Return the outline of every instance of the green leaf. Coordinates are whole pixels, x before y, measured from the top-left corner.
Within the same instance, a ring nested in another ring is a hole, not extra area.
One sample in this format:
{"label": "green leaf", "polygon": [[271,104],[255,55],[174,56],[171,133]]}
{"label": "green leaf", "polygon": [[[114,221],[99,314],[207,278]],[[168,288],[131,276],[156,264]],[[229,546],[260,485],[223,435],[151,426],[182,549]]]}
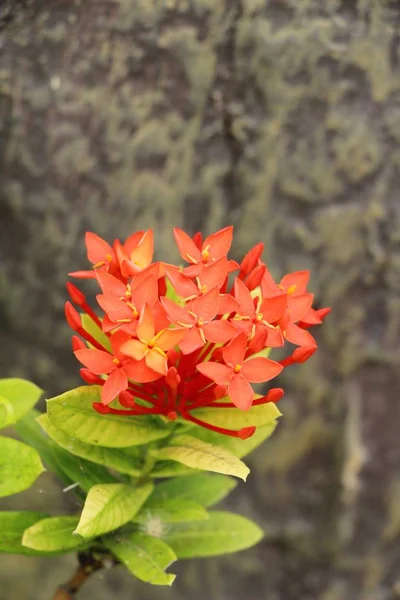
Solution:
{"label": "green leaf", "polygon": [[153,483],[146,483],[139,486],[135,486],[126,484],[103,484],[92,487],[89,491],[76,532],[86,538],[97,536],[114,530],[120,527],[132,519],[152,492],[153,487]]}
{"label": "green leaf", "polygon": [[39,456],[36,450],[14,439],[4,437],[0,437],[0,497],[6,496],[20,492],[30,487],[40,474],[45,470],[42,464]]}
{"label": "green leaf", "polygon": [[68,463],[71,456],[60,447],[57,446],[46,434],[39,425],[36,419],[40,416],[39,412],[33,409],[15,424],[14,428],[23,440],[38,451],[44,463],[52,472],[56,474],[59,480],[67,486],[73,482],[71,479],[61,467],[61,463],[64,459]]}
{"label": "green leaf", "polygon": [[80,536],[73,534],[79,520],[79,516],[62,516],[43,519],[25,530],[22,540],[22,544],[27,547],[36,550],[48,552],[57,552],[78,549],[88,545]]}
{"label": "green leaf", "polygon": [[37,522],[47,517],[47,515],[39,512],[17,511],[0,511],[0,552],[3,552],[11,554],[35,554],[35,552],[27,548],[22,545],[22,537],[25,530]]}
{"label": "green leaf", "polygon": [[[106,334],[102,330],[91,318],[90,316],[85,313],[81,313],[81,318],[84,329],[95,339],[108,350],[112,352],[110,341]],[[89,345],[90,347],[94,347],[90,344]]]}
{"label": "green leaf", "polygon": [[157,457],[160,460],[174,460],[192,468],[215,472],[225,474],[234,475],[245,480],[249,472],[248,467],[237,458],[223,448],[213,445],[204,442],[195,437],[187,435],[180,435],[170,439],[170,445],[166,447],[151,451],[152,455]]}
{"label": "green leaf", "polygon": [[54,455],[54,450],[56,446],[47,436],[36,421],[37,417],[40,416],[40,412],[33,409],[15,424],[14,428],[22,439],[24,441],[29,445],[35,448],[39,453],[44,463],[64,481],[65,475],[58,468]]}
{"label": "green leaf", "polygon": [[143,444],[168,436],[171,430],[158,424],[156,420],[145,416],[137,417],[109,415],[103,415],[96,412],[92,407],[93,402],[100,402],[100,386],[82,386],[47,401],[47,408],[50,421],[57,427],[69,435],[86,443],[108,447],[120,448]]}
{"label": "green leaf", "polygon": [[153,479],[186,476],[197,472],[195,471],[196,470],[179,463],[172,460],[162,460],[164,461],[155,464],[148,476]]}
{"label": "green leaf", "polygon": [[12,403],[4,397],[0,396],[0,429],[6,428],[10,425],[15,424],[16,420],[14,409]]}
{"label": "green leaf", "polygon": [[154,526],[156,530],[163,527],[163,523],[172,523],[201,520],[210,518],[208,513],[202,505],[191,500],[174,498],[164,499],[150,497],[146,502],[133,520],[137,522],[146,524],[148,529],[146,533],[152,534],[151,526]]}
{"label": "green leaf", "polygon": [[219,502],[237,486],[237,481],[230,477],[218,474],[203,473],[177,478],[157,484],[152,494],[144,507],[150,502],[156,502],[172,500],[179,503],[183,500],[190,500],[206,507],[208,507]]}
{"label": "green leaf", "polygon": [[259,542],[263,536],[263,532],[256,524],[244,517],[229,512],[217,511],[211,511],[209,520],[173,525],[165,536],[165,540],[174,550],[178,558],[189,558],[213,556],[227,554],[248,548]]}
{"label": "green leaf", "polygon": [[165,573],[165,569],[169,566],[176,560],[176,556],[172,549],[162,540],[139,532],[135,532],[130,534],[109,536],[104,540],[105,544],[118,559],[123,562],[130,572],[140,580],[156,585],[172,585],[176,575]]}
{"label": "green leaf", "polygon": [[269,423],[277,419],[281,414],[274,403],[267,403],[267,404],[251,407],[248,411],[243,411],[237,408],[203,408],[193,411],[193,415],[202,420],[213,425],[237,430],[246,427],[253,426],[260,427]]}
{"label": "green leaf", "polygon": [[87,493],[94,485],[108,483],[112,484],[119,481],[104,467],[68,453],[60,448],[54,454],[54,458],[58,468],[67,476],[71,484],[75,484]]}
{"label": "green leaf", "polygon": [[255,432],[251,437],[244,440],[227,436],[222,436],[215,432],[199,427],[196,428],[191,431],[192,435],[204,441],[212,444],[216,444],[223,447],[239,458],[241,458],[247,455],[251,452],[271,435],[279,422],[273,421],[268,424],[257,428]]}
{"label": "green leaf", "polygon": [[139,457],[136,447],[129,449],[108,448],[87,444],[68,435],[58,428],[54,426],[47,415],[41,415],[38,420],[43,429],[50,437],[55,442],[61,447],[75,455],[106,466],[114,469],[122,473],[128,474],[132,476],[140,476],[141,472],[140,465],[138,465]]}
{"label": "green leaf", "polygon": [[[37,402],[42,394],[42,390],[32,382],[23,379],[15,378],[0,379],[0,395],[1,399],[5,399],[9,404],[1,402],[0,411],[0,428],[4,427],[17,421],[29,411]],[[3,424],[4,407],[6,407],[6,417],[5,424]]]}

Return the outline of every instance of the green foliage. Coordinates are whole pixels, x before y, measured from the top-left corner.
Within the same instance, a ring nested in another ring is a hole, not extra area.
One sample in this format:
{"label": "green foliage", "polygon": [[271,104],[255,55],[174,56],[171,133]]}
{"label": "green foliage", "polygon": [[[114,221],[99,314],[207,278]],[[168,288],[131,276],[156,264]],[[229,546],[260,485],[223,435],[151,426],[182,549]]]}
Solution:
{"label": "green foliage", "polygon": [[175,552],[178,558],[189,558],[213,556],[230,553],[248,548],[260,541],[263,536],[263,532],[258,526],[248,519],[232,513],[219,511],[209,513],[210,519],[203,521],[173,525],[164,538]]}
{"label": "green foliage", "polygon": [[106,545],[113,553],[128,569],[132,574],[143,581],[157,585],[172,585],[176,575],[165,573],[165,570],[176,560],[176,556],[173,550],[162,540],[139,532],[109,536],[104,540]]}
{"label": "green foliage", "polygon": [[15,422],[15,415],[12,403],[5,398],[0,396],[0,429],[7,427]]}
{"label": "green foliage", "polygon": [[[274,404],[254,407],[245,413],[236,409],[199,409],[195,414],[214,425],[237,429],[254,424],[259,425],[256,434],[247,440],[228,437],[187,423],[173,423],[158,417],[127,417],[99,414],[93,408],[93,402],[100,402],[100,388],[96,386],[83,386],[47,401],[47,414],[42,415],[32,408],[42,392],[37,387],[24,380],[0,380],[0,425],[12,425],[25,443],[6,437],[0,437],[0,495],[15,493],[28,488],[43,470],[42,459],[48,468],[54,472],[65,487],[75,491],[83,505],[81,515],[49,517],[41,513],[18,512],[14,511],[0,513],[0,552],[39,555],[80,551],[92,547],[101,552],[110,551],[137,579],[157,585],[171,585],[176,576],[165,571],[177,557],[213,556],[247,548],[263,537],[260,529],[247,519],[227,512],[207,512],[207,508],[222,500],[238,484],[229,474],[246,480],[249,469],[240,459],[270,435],[280,414]],[[85,327],[100,341],[103,334],[91,320],[84,317]],[[161,483],[153,484],[156,478],[169,478]]]}
{"label": "green foliage", "polygon": [[169,445],[163,448],[151,452],[158,460],[174,460],[192,468],[215,472],[225,474],[234,475],[245,480],[249,472],[248,467],[237,458],[224,449],[218,446],[206,443],[192,436],[186,435],[179,435],[170,439]]}
{"label": "green foliage", "polygon": [[189,475],[197,472],[191,468],[179,463],[172,460],[164,460],[155,464],[152,469],[148,476],[155,479],[160,478],[179,477]]}
{"label": "green foliage", "polygon": [[153,484],[146,483],[141,485],[113,484],[102,484],[94,486],[89,490],[80,520],[75,532],[86,538],[96,537],[117,529],[132,519],[152,492]]}
{"label": "green foliage", "polygon": [[180,477],[178,480],[173,478],[168,481],[157,484],[151,496],[144,506],[143,509],[150,503],[163,502],[170,500],[181,503],[182,501],[189,500],[200,504],[206,507],[212,506],[220,501],[237,486],[237,481],[229,477],[218,474],[200,473],[195,475]]}
{"label": "green foliage", "polygon": [[82,386],[47,401],[47,409],[49,418],[53,425],[69,435],[88,444],[98,445],[113,448],[122,448],[137,445],[146,444],[155,440],[161,439],[169,435],[170,430],[162,426],[161,421],[144,416],[139,417],[129,417],[110,415],[102,415],[96,412],[91,405],[95,402],[100,402],[100,388],[96,386]]}
{"label": "green foliage", "polygon": [[115,483],[119,480],[104,467],[73,455],[60,449],[61,452],[57,451],[55,454],[55,460],[58,469],[67,476],[68,480],[71,484],[77,484],[83,491],[87,492],[95,485],[105,483]]}
{"label": "green foliage", "polygon": [[20,436],[22,440],[34,448],[38,451],[44,463],[64,484],[68,485],[71,481],[65,473],[59,466],[58,455],[67,455],[67,453],[57,446],[45,433],[39,425],[36,419],[41,414],[37,411],[33,409],[15,424],[14,428]]}
{"label": "green foliage", "polygon": [[70,516],[59,516],[61,517],[46,518],[37,522],[25,530],[22,540],[22,544],[28,548],[48,552],[62,552],[82,549],[87,544],[80,536],[75,534],[75,529],[80,517]]}
{"label": "green foliage", "polygon": [[38,421],[44,430],[50,437],[55,442],[62,448],[75,455],[106,466],[122,473],[134,476],[139,476],[141,472],[137,462],[139,459],[138,451],[134,448],[126,449],[114,448],[110,448],[88,444],[64,433],[62,430],[54,426],[47,415],[44,414],[39,417]]}
{"label": "green foliage", "polygon": [[0,497],[18,493],[30,487],[40,474],[45,470],[38,454],[36,450],[14,439],[4,437],[0,437]]}
{"label": "green foliage", "polygon": [[17,378],[0,379],[0,429],[16,422],[27,413],[36,404],[43,392],[38,386],[26,380]]}
{"label": "green foliage", "polygon": [[155,520],[161,523],[172,523],[193,521],[207,519],[209,518],[208,513],[202,505],[190,500],[173,498],[165,499],[154,497],[150,497],[138,513],[135,517],[133,521],[145,524]]}
{"label": "green foliage", "polygon": [[14,554],[35,554],[35,551],[22,545],[22,537],[26,529],[45,518],[47,515],[39,512],[17,511],[0,511],[0,552]]}

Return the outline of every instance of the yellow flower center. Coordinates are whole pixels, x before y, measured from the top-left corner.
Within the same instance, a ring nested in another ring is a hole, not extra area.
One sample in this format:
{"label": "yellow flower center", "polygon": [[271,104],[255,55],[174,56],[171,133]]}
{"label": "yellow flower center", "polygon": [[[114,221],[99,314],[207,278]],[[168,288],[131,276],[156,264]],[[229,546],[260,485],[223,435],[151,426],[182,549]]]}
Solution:
{"label": "yellow flower center", "polygon": [[209,251],[209,247],[211,246],[207,246],[202,252],[201,254],[204,261],[207,262],[208,259],[210,254]]}
{"label": "yellow flower center", "polygon": [[242,367],[241,365],[237,364],[234,368],[234,372],[235,374],[239,373]]}

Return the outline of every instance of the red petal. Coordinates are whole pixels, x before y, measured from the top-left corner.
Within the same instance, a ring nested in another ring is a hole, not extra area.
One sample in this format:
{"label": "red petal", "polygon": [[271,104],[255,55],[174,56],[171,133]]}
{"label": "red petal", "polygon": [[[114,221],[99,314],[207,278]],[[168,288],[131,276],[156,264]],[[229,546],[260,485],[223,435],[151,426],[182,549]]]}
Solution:
{"label": "red petal", "polygon": [[129,340],[120,347],[120,351],[125,355],[130,357],[138,361],[144,358],[147,347],[144,343],[139,340]]}
{"label": "red petal", "polygon": [[237,335],[238,331],[236,327],[231,323],[226,320],[216,320],[218,321],[213,321],[203,326],[203,329],[206,339],[214,343],[220,343],[224,344],[230,340]]}
{"label": "red petal", "polygon": [[110,320],[115,322],[127,320],[131,320],[134,318],[134,314],[131,308],[127,304],[127,303],[117,298],[100,294],[96,296],[96,298],[98,303],[110,319]]}
{"label": "red petal", "polygon": [[127,289],[126,285],[118,279],[112,275],[104,271],[96,270],[96,277],[100,286],[102,290],[103,294],[117,298],[124,297]]}
{"label": "red petal", "polygon": [[183,230],[178,228],[174,228],[173,231],[176,242],[181,256],[184,260],[188,262],[193,263],[201,262],[202,258],[201,253],[198,248],[194,242]]}
{"label": "red petal", "polygon": [[122,330],[119,330],[110,336],[110,341],[113,353],[119,360],[123,360],[125,358],[121,352],[121,346],[130,340],[132,337]]}
{"label": "red petal", "polygon": [[255,312],[254,303],[249,290],[244,282],[237,278],[236,277],[234,285],[234,289],[235,297],[239,303],[240,307],[239,310],[239,314],[252,317],[255,316]]}
{"label": "red petal", "polygon": [[270,298],[266,298],[263,302],[260,311],[263,315],[263,319],[269,323],[274,323],[281,319],[285,311],[287,304],[287,294],[285,293]]}
{"label": "red petal", "polygon": [[168,371],[167,364],[167,359],[154,349],[149,351],[145,357],[145,361],[147,366],[154,371],[162,375],[166,376]]}
{"label": "red petal", "polygon": [[120,369],[115,369],[109,376],[106,381],[102,388],[101,393],[101,399],[103,404],[107,405],[113,401],[121,392],[127,389],[128,385],[128,380],[126,374]]}
{"label": "red petal", "polygon": [[293,323],[289,323],[284,334],[285,338],[291,343],[300,346],[312,346],[316,347],[317,345],[314,338],[312,336],[308,331],[302,329]]}
{"label": "red petal", "polygon": [[124,249],[128,256],[130,256],[131,252],[137,247],[144,234],[144,230],[140,230],[140,231],[134,233],[127,238],[123,246]]}
{"label": "red petal", "polygon": [[188,330],[183,339],[179,342],[179,346],[183,354],[189,354],[194,351],[204,346],[204,341],[202,337],[198,328],[195,327]]}
{"label": "red petal", "polygon": [[299,271],[287,274],[281,280],[280,285],[289,293],[302,294],[306,292],[307,285],[310,277],[310,273],[307,269],[303,271]]}
{"label": "red petal", "polygon": [[168,265],[166,265],[165,268],[166,275],[170,281],[172,285],[178,294],[184,298],[187,298],[193,296],[198,296],[199,290],[195,283],[188,278],[179,271],[179,268]]}
{"label": "red petal", "polygon": [[139,383],[146,383],[154,381],[158,379],[163,376],[161,374],[154,371],[146,365],[145,360],[143,359],[139,361],[134,360],[128,361],[124,364],[123,368],[129,379]]}
{"label": "red petal", "polygon": [[114,258],[114,252],[111,246],[104,240],[94,233],[90,232],[86,232],[85,236],[85,240],[87,249],[87,254],[88,258],[91,263],[96,264],[100,262],[107,261],[107,254]]}
{"label": "red petal", "polygon": [[246,275],[248,275],[255,267],[258,263],[263,251],[264,247],[264,243],[259,243],[250,250],[245,256],[240,266],[240,270],[239,275],[240,279],[244,279]]}
{"label": "red petal", "polygon": [[228,385],[228,394],[232,401],[239,409],[244,410],[248,410],[251,406],[254,396],[254,392],[251,386],[245,378],[239,374],[234,376],[231,380]]}
{"label": "red petal", "polygon": [[214,381],[219,385],[226,385],[232,377],[233,372],[231,368],[225,365],[220,364],[212,362],[205,362],[197,365],[197,369],[204,375]]}
{"label": "red petal", "polygon": [[146,278],[137,285],[132,291],[132,302],[138,310],[141,310],[146,303],[152,306],[155,304],[158,299],[158,286],[157,279],[152,275]]}
{"label": "red petal", "polygon": [[296,322],[302,319],[302,317],[306,315],[312,305],[313,299],[313,294],[303,294],[294,297],[289,295],[287,297],[288,302],[288,306],[290,310],[290,322]]}
{"label": "red petal", "polygon": [[216,287],[219,289],[221,288],[227,276],[227,266],[228,262],[226,257],[222,257],[203,269],[199,276],[199,280],[202,287],[204,286],[207,290],[211,290]]}
{"label": "red petal", "polygon": [[196,246],[199,250],[202,248],[202,241],[203,237],[201,232],[196,232],[192,238]]}
{"label": "red petal", "polygon": [[207,249],[209,253],[208,261],[215,260],[225,255],[229,252],[232,242],[233,230],[233,226],[228,226],[209,236],[205,239],[203,245],[203,249]]}
{"label": "red petal", "polygon": [[152,340],[155,335],[155,322],[153,314],[148,304],[146,304],[143,308],[140,316],[139,323],[136,330],[138,338],[145,340]]}
{"label": "red petal", "polygon": [[329,307],[325,308],[323,308],[316,310],[316,312],[319,318],[322,320],[330,313],[332,309]]}
{"label": "red petal", "polygon": [[284,345],[284,337],[280,328],[269,328],[268,326],[267,331],[268,331],[267,336],[266,344],[265,345],[272,348],[285,346]]}
{"label": "red petal", "polygon": [[240,306],[236,299],[232,295],[228,294],[220,294],[219,301],[219,309],[218,313],[223,315],[227,314],[236,313],[239,311]]}
{"label": "red petal", "polygon": [[310,326],[313,325],[318,325],[322,323],[322,320],[318,315],[317,311],[312,308],[310,308],[308,312],[304,315],[303,316],[300,321],[300,325],[306,325]]}
{"label": "red petal", "polygon": [[254,358],[251,358],[245,361],[240,372],[241,375],[251,382],[256,383],[266,382],[275,377],[282,371],[283,367],[278,363],[269,359],[261,357]]}
{"label": "red petal", "polygon": [[265,271],[266,269],[265,265],[258,265],[249,275],[246,279],[246,285],[251,292],[253,290],[260,285]]}
{"label": "red petal", "polygon": [[149,228],[143,235],[141,239],[136,248],[131,251],[129,257],[131,262],[141,270],[149,266],[152,261],[154,249],[154,240],[153,231]]}
{"label": "red petal", "polygon": [[112,355],[106,352],[100,350],[94,349],[83,349],[75,351],[74,353],[78,360],[85,366],[94,374],[105,374],[109,373],[116,368]]}
{"label": "red petal", "polygon": [[266,269],[263,276],[261,283],[261,287],[263,298],[270,297],[274,296],[281,291],[280,289],[274,280],[270,272]]}
{"label": "red petal", "polygon": [[215,316],[218,312],[219,306],[219,292],[217,288],[214,289],[203,295],[198,297],[192,301],[187,304],[186,309],[189,311],[191,311],[199,317],[203,318],[205,322],[211,321]]}
{"label": "red petal", "polygon": [[202,270],[202,267],[203,263],[197,263],[195,264],[191,264],[191,265],[184,268],[183,267],[182,273],[186,276],[190,278],[194,278],[198,276]]}
{"label": "red petal", "polygon": [[224,362],[234,367],[237,365],[241,365],[243,362],[247,347],[247,339],[244,333],[240,333],[222,350],[222,354]]}
{"label": "red petal", "polygon": [[166,352],[171,349],[178,345],[185,335],[188,329],[185,328],[164,329],[157,339],[156,342],[156,346]]}
{"label": "red petal", "polygon": [[190,325],[194,325],[196,323],[196,319],[191,315],[183,308],[169,298],[163,297],[160,301],[172,323],[182,323]]}

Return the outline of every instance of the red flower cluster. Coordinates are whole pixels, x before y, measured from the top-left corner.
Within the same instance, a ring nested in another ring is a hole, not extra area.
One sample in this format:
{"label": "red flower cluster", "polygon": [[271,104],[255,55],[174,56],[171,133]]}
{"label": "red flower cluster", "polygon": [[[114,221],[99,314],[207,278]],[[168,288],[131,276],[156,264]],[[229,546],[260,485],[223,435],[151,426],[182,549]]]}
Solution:
{"label": "red flower cluster", "polygon": [[[192,238],[176,227],[174,234],[182,258],[188,265],[180,268],[163,262],[153,262],[153,231],[149,230],[135,233],[122,244],[118,239],[112,246],[93,233],[86,233],[87,254],[93,269],[71,273],[73,277],[97,279],[101,292],[96,298],[104,314],[102,318],[89,306],[83,293],[71,283],[66,284],[73,303],[90,317],[102,330],[106,337],[103,345],[85,328],[81,316],[69,301],[66,305],[66,315],[69,326],[82,337],[73,336],[73,347],[76,357],[84,366],[80,374],[87,383],[102,385],[101,402],[94,405],[98,412],[129,415],[158,414],[173,420],[179,416],[209,429],[243,439],[253,434],[256,428],[250,427],[237,431],[216,427],[201,420],[191,412],[200,407],[237,407],[245,411],[252,405],[278,401],[284,393],[281,388],[271,388],[265,397],[256,399],[251,384],[269,381],[278,375],[286,365],[307,360],[316,350],[316,342],[307,329],[321,322],[331,309],[313,310],[313,296],[306,289],[310,273],[304,271],[288,274],[277,285],[261,258],[263,245],[259,244],[251,249],[240,264],[227,258],[232,242],[233,227],[227,227],[203,239],[199,233]],[[279,362],[265,358],[266,348],[283,347],[286,341],[296,346],[291,355]],[[113,408],[108,405],[116,398],[122,408]],[[220,399],[229,395],[230,402]]]}

